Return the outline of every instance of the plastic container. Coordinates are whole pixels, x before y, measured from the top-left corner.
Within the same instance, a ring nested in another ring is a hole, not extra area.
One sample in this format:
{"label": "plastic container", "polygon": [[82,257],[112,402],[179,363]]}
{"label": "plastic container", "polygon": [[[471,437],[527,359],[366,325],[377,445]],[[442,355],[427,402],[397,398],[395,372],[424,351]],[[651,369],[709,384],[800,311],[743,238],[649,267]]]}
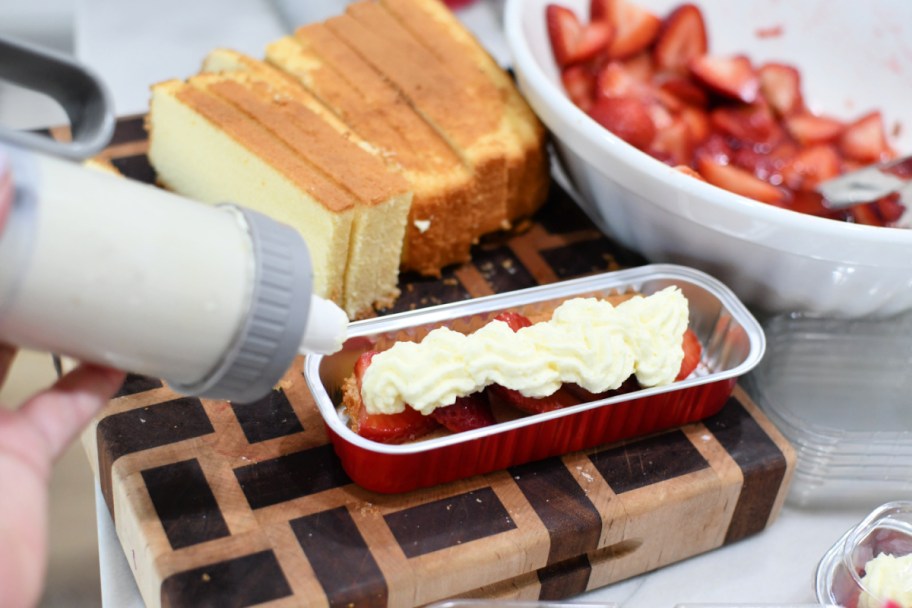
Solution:
{"label": "plastic container", "polygon": [[10,214],[0,233],[0,340],[14,345],[52,352],[165,380],[180,393],[250,403],[269,393],[291,364],[301,347],[331,353],[344,339],[348,318],[333,304],[311,296],[312,272],[307,245],[297,232],[265,216],[235,206],[208,206],[135,181],[86,169],[77,164],[11,146],[0,146],[0,156],[10,161],[9,168],[0,160],[0,182],[5,177],[16,186]]}
{"label": "plastic container", "polygon": [[[652,265],[354,323],[343,351],[331,356],[309,356],[305,363],[305,377],[326,424],[330,438],[346,472],[358,484],[370,490],[387,493],[404,492],[652,432],[702,419],[719,411],[729,397],[738,378],[757,364],[766,346],[760,325],[729,289],[710,276],[692,269],[669,265]],[[670,285],[678,285],[689,301],[690,325],[703,345],[703,360],[695,375],[684,381],[503,422],[485,428],[399,445],[386,445],[364,439],[350,430],[337,412],[341,383],[348,377],[358,356],[377,342],[388,344],[400,339],[417,337],[438,326],[456,328],[483,323],[505,309],[526,312],[582,295],[605,296],[634,290],[647,296]]]}
{"label": "plastic container", "polygon": [[[826,604],[834,604],[848,608],[882,608],[888,606],[887,597],[879,597],[862,583],[866,564],[880,553],[884,553],[899,557],[912,554],[912,501],[897,501],[881,505],[855,527],[847,532],[826,554],[819,564],[816,580],[817,601]],[[902,607],[909,603],[893,604]],[[912,582],[907,579],[906,584]]]}
{"label": "plastic container", "polygon": [[788,501],[801,505],[854,504],[870,508],[897,497],[912,496],[912,412],[908,397],[912,389],[912,313],[885,319],[845,320],[798,313],[773,317],[764,323],[768,346],[765,358],[745,379],[742,384],[797,450],[797,465]]}

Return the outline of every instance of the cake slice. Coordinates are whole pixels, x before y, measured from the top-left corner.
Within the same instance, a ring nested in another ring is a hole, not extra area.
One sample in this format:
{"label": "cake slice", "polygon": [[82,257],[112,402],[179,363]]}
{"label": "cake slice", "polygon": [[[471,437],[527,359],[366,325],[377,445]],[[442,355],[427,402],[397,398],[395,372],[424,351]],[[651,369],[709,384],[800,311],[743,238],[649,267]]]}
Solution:
{"label": "cake slice", "polygon": [[504,137],[504,143],[511,148],[510,155],[519,157],[521,161],[510,165],[518,167],[510,173],[507,213],[510,220],[530,215],[538,209],[547,197],[550,173],[546,148],[547,139],[544,127],[517,89],[512,79],[445,5],[438,0],[379,0],[380,5],[394,16],[422,46],[445,63],[452,76],[462,82],[479,82],[482,87],[485,79],[497,89],[505,104],[505,116],[514,137]]}
{"label": "cake slice", "polygon": [[402,97],[396,89],[321,24],[314,24],[300,29],[295,37],[286,37],[268,45],[266,53],[267,61],[294,77],[355,133],[378,149],[385,159],[401,167],[414,192],[412,210],[406,232],[402,268],[438,277],[443,267],[470,260],[470,247],[484,231],[479,229],[489,211],[490,201],[499,196],[494,187],[473,172],[472,168]]}
{"label": "cake slice", "polygon": [[402,238],[411,195],[406,185],[369,154],[333,130],[313,114],[305,128],[301,119],[288,121],[289,110],[262,82],[260,88],[216,75],[200,75],[187,82],[171,81],[154,86],[148,121],[150,136],[149,157],[165,187],[206,202],[232,201],[261,211],[296,228],[307,242],[314,265],[314,291],[339,303],[352,318],[369,314],[372,305],[387,305],[398,295],[397,280]]}
{"label": "cake slice", "polygon": [[[382,76],[422,118],[453,146],[470,165],[479,181],[488,186],[489,195],[484,205],[486,211],[478,228],[480,234],[510,227],[507,209],[509,177],[521,160],[512,154],[503,140],[512,136],[504,126],[504,103],[493,86],[480,86],[479,81],[458,81],[450,74],[446,64],[425,49],[386,11],[375,2],[359,2],[349,5],[346,14],[326,20],[325,26],[338,41],[351,49],[378,74]],[[312,26],[307,26],[298,30],[296,36],[309,38]]]}

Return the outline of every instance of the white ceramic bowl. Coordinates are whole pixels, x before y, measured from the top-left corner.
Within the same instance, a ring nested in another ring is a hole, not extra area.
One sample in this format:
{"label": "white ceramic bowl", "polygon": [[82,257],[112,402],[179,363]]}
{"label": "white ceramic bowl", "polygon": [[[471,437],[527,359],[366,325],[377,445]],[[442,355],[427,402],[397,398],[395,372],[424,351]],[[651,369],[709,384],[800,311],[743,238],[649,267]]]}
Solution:
{"label": "white ceramic bowl", "polygon": [[[698,267],[722,280],[758,312],[809,311],[843,316],[884,315],[912,308],[912,230],[871,227],[809,216],[757,202],[686,176],[620,140],[581,112],[564,94],[543,19],[547,3],[556,2],[573,9],[587,20],[589,0],[508,0],[505,12],[506,32],[519,84],[530,104],[554,135],[556,148],[588,214],[607,234],[653,261],[666,261]],[[707,24],[711,54],[745,53],[756,63],[775,60],[796,65],[802,73],[802,89],[810,109],[845,119],[857,118],[873,108],[883,111],[893,148],[912,152],[912,3],[891,1],[807,0],[796,2],[761,0],[697,0]],[[681,0],[633,0],[663,17]],[[757,32],[777,30],[776,36],[763,36]],[[900,125],[899,134],[892,133],[894,124]]]}

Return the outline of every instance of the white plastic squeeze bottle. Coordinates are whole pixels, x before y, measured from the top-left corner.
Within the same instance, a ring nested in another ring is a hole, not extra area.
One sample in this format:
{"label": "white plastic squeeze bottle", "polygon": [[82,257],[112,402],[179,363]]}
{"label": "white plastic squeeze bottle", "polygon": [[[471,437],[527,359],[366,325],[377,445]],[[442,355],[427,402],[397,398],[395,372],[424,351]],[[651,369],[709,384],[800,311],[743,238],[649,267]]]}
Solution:
{"label": "white plastic squeeze bottle", "polygon": [[251,402],[268,393],[300,352],[330,353],[341,348],[349,322],[344,312],[334,304],[311,294],[311,264],[305,243],[296,231],[263,215],[234,206],[211,206],[185,199],[162,190],[11,145],[0,146],[0,183],[11,174],[15,190],[12,208],[0,231],[0,341],[57,353],[166,380],[177,391],[203,397]]}

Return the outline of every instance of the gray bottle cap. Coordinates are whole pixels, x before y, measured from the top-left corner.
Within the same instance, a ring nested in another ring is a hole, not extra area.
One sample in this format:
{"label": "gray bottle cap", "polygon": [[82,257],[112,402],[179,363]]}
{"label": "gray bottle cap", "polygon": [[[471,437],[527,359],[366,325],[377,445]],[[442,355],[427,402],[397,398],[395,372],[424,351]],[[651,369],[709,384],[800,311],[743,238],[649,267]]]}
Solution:
{"label": "gray bottle cap", "polygon": [[312,269],[308,250],[303,239],[297,231],[266,216],[248,209],[236,207],[246,221],[252,244],[255,267],[253,288],[248,313],[232,345],[211,373],[198,382],[188,385],[169,383],[176,391],[211,399],[222,399],[242,403],[256,401],[269,393],[288,369],[297,353],[307,324],[311,300],[312,282]]}

